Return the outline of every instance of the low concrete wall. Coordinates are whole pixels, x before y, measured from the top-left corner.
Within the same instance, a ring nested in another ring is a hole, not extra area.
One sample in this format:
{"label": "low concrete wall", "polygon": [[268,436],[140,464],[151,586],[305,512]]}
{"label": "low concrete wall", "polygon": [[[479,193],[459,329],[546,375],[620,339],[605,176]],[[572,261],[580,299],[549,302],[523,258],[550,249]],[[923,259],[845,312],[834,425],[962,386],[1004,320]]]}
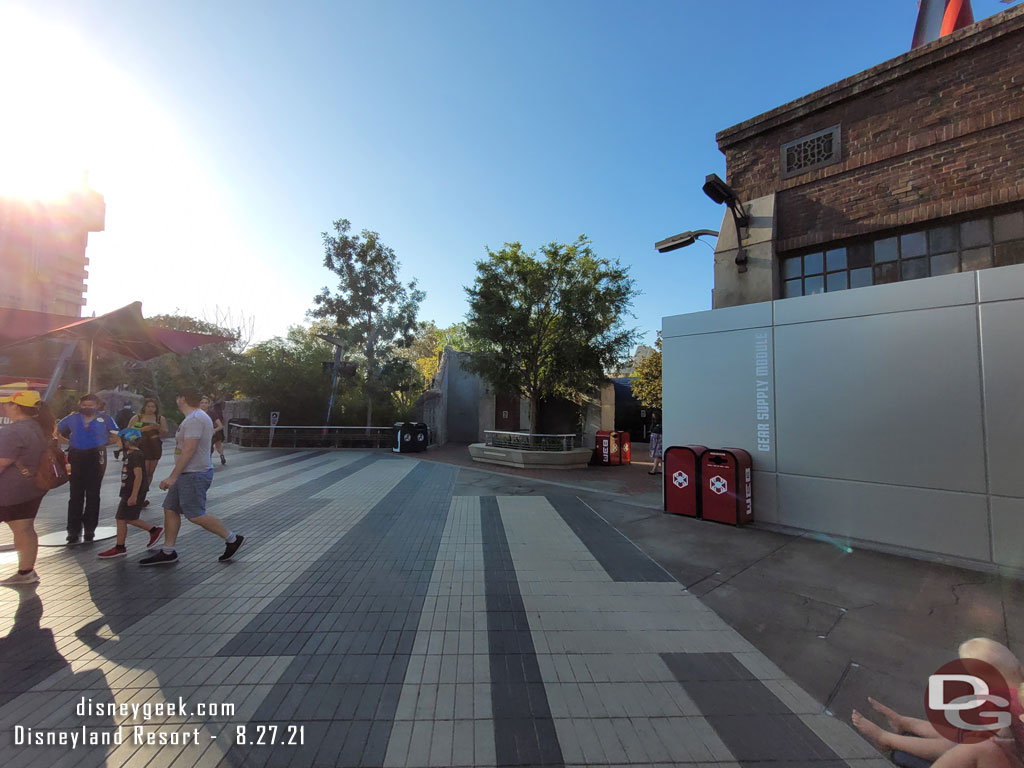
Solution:
{"label": "low concrete wall", "polygon": [[474,461],[521,468],[556,468],[560,469],[586,467],[593,455],[593,451],[581,448],[568,451],[528,451],[515,449],[491,447],[483,443],[469,444],[469,452]]}
{"label": "low concrete wall", "polygon": [[700,444],[747,449],[754,459],[755,518],[764,522],[924,553],[1013,568],[1024,567],[1024,477],[1020,437],[1024,432],[1024,332],[1024,266],[1013,266],[663,318],[664,445]]}

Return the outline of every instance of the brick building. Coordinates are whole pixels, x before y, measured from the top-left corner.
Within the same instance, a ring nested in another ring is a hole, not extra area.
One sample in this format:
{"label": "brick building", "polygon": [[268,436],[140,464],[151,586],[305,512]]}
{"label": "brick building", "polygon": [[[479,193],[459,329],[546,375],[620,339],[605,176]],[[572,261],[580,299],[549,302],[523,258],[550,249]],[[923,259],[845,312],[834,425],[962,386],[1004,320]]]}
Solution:
{"label": "brick building", "polygon": [[736,241],[731,215],[726,217],[716,255],[714,308],[993,267],[1024,263],[1024,6],[1001,13],[719,133],[716,140],[727,161],[727,181],[754,216],[742,241],[748,256],[749,271],[740,274],[735,267]]}
{"label": "brick building", "polygon": [[0,283],[0,306],[78,317],[85,302],[88,233],[103,231],[105,218],[104,197],[84,184],[60,200],[39,200],[11,197],[0,197],[0,262],[4,267],[4,278]]}
{"label": "brick building", "polygon": [[750,221],[740,232],[745,271],[731,212],[724,219],[715,256],[714,310],[663,318],[664,444],[743,448],[752,455],[753,514],[759,523],[819,533],[844,548],[865,546],[948,560],[983,569],[1009,568],[1024,573],[1024,449],[1019,438],[1024,431],[1024,217],[1024,6],[994,16],[717,134],[727,161],[727,179]]}

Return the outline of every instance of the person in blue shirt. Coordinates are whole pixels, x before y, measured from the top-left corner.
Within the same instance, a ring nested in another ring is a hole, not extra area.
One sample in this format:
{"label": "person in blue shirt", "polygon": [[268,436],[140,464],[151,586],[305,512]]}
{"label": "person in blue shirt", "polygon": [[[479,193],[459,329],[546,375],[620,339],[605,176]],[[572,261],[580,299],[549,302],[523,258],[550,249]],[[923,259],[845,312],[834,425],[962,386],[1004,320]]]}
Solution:
{"label": "person in blue shirt", "polygon": [[106,464],[106,445],[117,443],[117,428],[112,418],[101,410],[98,396],[87,394],[80,398],[79,409],[62,419],[56,427],[61,440],[69,444],[68,456],[71,469],[67,527],[67,541],[69,545],[78,544],[83,532],[85,542],[93,541],[98,523],[100,504],[100,490]]}

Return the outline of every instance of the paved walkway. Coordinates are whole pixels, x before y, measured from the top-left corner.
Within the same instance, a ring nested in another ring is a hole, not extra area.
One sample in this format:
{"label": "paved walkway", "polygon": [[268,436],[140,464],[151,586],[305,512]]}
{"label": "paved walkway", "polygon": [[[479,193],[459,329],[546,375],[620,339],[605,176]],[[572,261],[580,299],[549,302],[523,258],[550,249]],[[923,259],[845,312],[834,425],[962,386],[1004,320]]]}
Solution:
{"label": "paved walkway", "polygon": [[653,466],[648,443],[631,443],[632,463],[620,466],[590,466],[583,468],[519,468],[490,464],[474,461],[468,453],[468,443],[450,443],[438,448],[432,448],[422,457],[428,460],[451,464],[468,469],[499,474],[524,480],[538,480],[588,492],[598,492],[628,497],[629,505],[663,510],[663,501],[661,487],[662,475],[651,476],[649,472]]}
{"label": "paved walkway", "polygon": [[[99,545],[41,551],[39,587],[0,591],[0,728],[5,766],[444,766],[552,765],[827,766],[879,767],[889,765],[843,723],[830,716],[754,647],[568,489],[555,487],[541,495],[488,495],[476,484],[462,484],[458,467],[377,453],[250,452],[230,454],[210,493],[211,509],[248,538],[234,563],[218,563],[222,542],[187,523],[179,540],[179,564],[140,569],[142,532],[129,534],[130,558],[106,563],[94,558]],[[65,491],[47,497],[39,526],[42,531],[60,529]],[[66,746],[17,746],[16,740],[60,737],[70,740]],[[106,485],[103,519],[113,516],[114,477]],[[101,740],[124,736],[121,744],[82,745],[82,738]],[[144,743],[160,739],[190,742],[184,745]],[[0,551],[7,569],[14,553]]]}

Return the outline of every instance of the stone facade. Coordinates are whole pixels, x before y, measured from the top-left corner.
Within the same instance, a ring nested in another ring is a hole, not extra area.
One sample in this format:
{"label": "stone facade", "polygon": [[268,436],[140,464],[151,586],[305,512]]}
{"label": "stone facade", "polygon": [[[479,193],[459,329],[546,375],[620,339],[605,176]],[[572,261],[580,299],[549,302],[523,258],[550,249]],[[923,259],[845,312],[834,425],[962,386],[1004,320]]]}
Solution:
{"label": "stone facade", "polygon": [[[474,443],[484,441],[484,431],[495,429],[496,396],[485,380],[468,370],[466,363],[471,353],[458,351],[451,347],[445,347],[437,373],[430,389],[418,399],[415,419],[428,425],[434,437],[434,444],[440,446],[450,442]],[[583,405],[583,427],[582,444],[592,450],[597,430],[614,428],[614,390],[611,382],[605,382],[596,397],[586,399]],[[530,423],[530,402],[520,397],[518,401],[520,431],[528,432]],[[543,425],[558,420],[557,403],[549,405],[547,421],[543,403],[541,409],[541,432],[546,431]],[[562,424],[557,431],[579,431]]]}

